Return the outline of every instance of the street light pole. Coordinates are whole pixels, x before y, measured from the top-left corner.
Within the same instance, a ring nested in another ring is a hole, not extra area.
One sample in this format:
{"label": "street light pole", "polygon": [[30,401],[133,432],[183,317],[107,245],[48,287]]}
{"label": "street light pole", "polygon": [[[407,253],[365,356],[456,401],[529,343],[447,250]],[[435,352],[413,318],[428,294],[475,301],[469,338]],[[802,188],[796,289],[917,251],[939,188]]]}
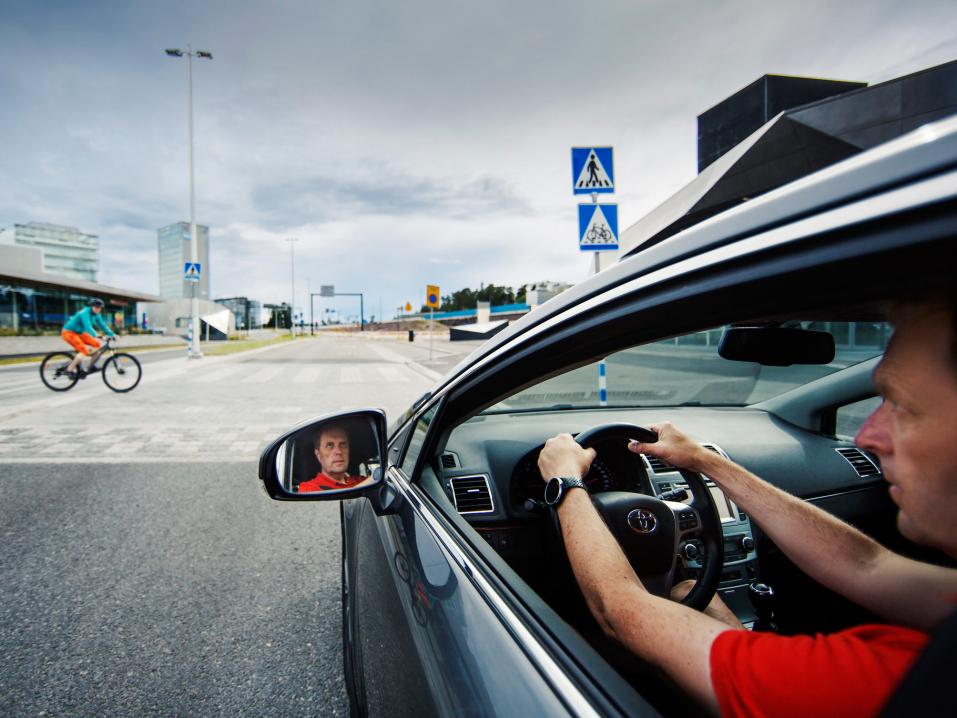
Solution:
{"label": "street light pole", "polygon": [[[187,45],[187,51],[176,49],[166,49],[166,54],[171,57],[187,57],[188,75],[188,154],[190,209],[190,261],[194,264],[198,262],[198,241],[195,214],[194,166],[193,151],[193,127],[192,78],[191,61],[193,57],[212,60],[212,54],[206,51],[192,51],[191,45]],[[191,294],[190,317],[191,339],[189,354],[189,358],[201,358],[198,295],[198,282],[194,281],[191,285]],[[206,272],[210,271],[207,265]]]}
{"label": "street light pole", "polygon": [[295,288],[294,271],[294,244],[299,241],[297,238],[288,238],[284,240],[290,243],[291,273],[291,293],[290,316],[290,326],[291,334],[295,337],[294,320]]}

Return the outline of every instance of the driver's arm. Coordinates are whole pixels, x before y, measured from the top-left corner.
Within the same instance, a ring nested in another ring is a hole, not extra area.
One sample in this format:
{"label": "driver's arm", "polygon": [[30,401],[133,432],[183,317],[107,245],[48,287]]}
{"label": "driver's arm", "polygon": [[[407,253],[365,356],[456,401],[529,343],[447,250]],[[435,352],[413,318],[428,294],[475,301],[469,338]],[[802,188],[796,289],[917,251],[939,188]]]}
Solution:
{"label": "driver's arm", "polygon": [[676,466],[705,474],[712,479],[744,510],[794,563],[815,580],[887,620],[926,631],[953,610],[953,597],[957,590],[957,571],[916,561],[891,552],[858,530],[819,508],[769,484],[737,464],[697,444],[669,423],[650,426],[660,435],[657,443],[645,444],[633,442],[628,446],[633,452],[650,454]]}
{"label": "driver's arm", "polygon": [[[564,541],[571,566],[591,612],[605,633],[614,638],[640,657],[660,667],[714,713],[718,713],[718,705],[710,675],[710,655],[712,643],[717,635],[731,629],[723,622],[668,599],[652,595],[645,589],[616,541],[597,512],[585,490],[571,489],[560,504],[558,511]],[[556,476],[581,478],[586,474],[595,454],[594,450],[581,448],[568,433],[549,439],[540,455],[538,465],[544,479]]]}

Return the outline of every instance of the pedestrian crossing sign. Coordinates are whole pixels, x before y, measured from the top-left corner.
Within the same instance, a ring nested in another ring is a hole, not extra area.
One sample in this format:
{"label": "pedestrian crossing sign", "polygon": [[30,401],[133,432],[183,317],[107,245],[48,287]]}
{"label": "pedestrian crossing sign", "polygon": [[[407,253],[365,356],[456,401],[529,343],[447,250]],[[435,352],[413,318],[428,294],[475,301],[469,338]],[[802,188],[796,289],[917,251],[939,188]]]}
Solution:
{"label": "pedestrian crossing sign", "polygon": [[579,246],[581,251],[610,251],[619,249],[618,226],[618,204],[578,204],[579,222]]}
{"label": "pedestrian crossing sign", "polygon": [[199,282],[201,275],[201,263],[194,263],[186,262],[184,269],[184,277],[185,281]]}
{"label": "pedestrian crossing sign", "polygon": [[613,147],[578,147],[572,149],[572,164],[573,194],[614,193],[615,189],[613,161]]}

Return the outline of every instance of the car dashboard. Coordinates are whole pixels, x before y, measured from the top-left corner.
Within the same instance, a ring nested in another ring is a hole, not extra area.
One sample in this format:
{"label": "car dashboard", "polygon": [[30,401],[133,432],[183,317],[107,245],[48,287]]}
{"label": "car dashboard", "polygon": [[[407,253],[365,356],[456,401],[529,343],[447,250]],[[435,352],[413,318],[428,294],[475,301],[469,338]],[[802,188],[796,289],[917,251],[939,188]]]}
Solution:
{"label": "car dashboard", "polygon": [[[445,492],[458,511],[509,564],[534,584],[548,540],[543,498],[544,482],[537,468],[537,457],[547,439],[561,432],[575,434],[604,424],[627,423],[643,426],[667,420],[708,448],[726,456],[785,491],[809,500],[852,494],[866,488],[883,490],[883,478],[876,463],[847,439],[823,436],[789,424],[764,411],[742,407],[715,407],[605,408],[480,414],[456,428],[438,458],[437,475]],[[749,584],[761,579],[761,550],[750,518],[708,479],[722,522],[725,557],[719,592],[745,625],[755,618],[746,591]],[[632,491],[658,496],[685,487],[678,470],[651,456],[632,454],[621,441],[596,444],[597,457],[585,481],[589,492]],[[693,578],[700,563],[682,557],[681,576]],[[539,584],[548,578],[538,575]]]}

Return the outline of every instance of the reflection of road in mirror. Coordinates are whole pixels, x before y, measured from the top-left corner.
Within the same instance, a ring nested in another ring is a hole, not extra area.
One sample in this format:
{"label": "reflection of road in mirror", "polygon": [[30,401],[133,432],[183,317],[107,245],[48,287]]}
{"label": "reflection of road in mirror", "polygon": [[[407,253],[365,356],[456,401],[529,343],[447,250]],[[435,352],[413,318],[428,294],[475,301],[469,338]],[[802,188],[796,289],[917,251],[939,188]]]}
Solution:
{"label": "reflection of road in mirror", "polygon": [[381,464],[375,427],[368,419],[353,417],[338,417],[309,424],[285,441],[277,457],[277,467],[284,489],[290,493],[307,493],[336,492],[371,485],[382,472],[376,471]]}

